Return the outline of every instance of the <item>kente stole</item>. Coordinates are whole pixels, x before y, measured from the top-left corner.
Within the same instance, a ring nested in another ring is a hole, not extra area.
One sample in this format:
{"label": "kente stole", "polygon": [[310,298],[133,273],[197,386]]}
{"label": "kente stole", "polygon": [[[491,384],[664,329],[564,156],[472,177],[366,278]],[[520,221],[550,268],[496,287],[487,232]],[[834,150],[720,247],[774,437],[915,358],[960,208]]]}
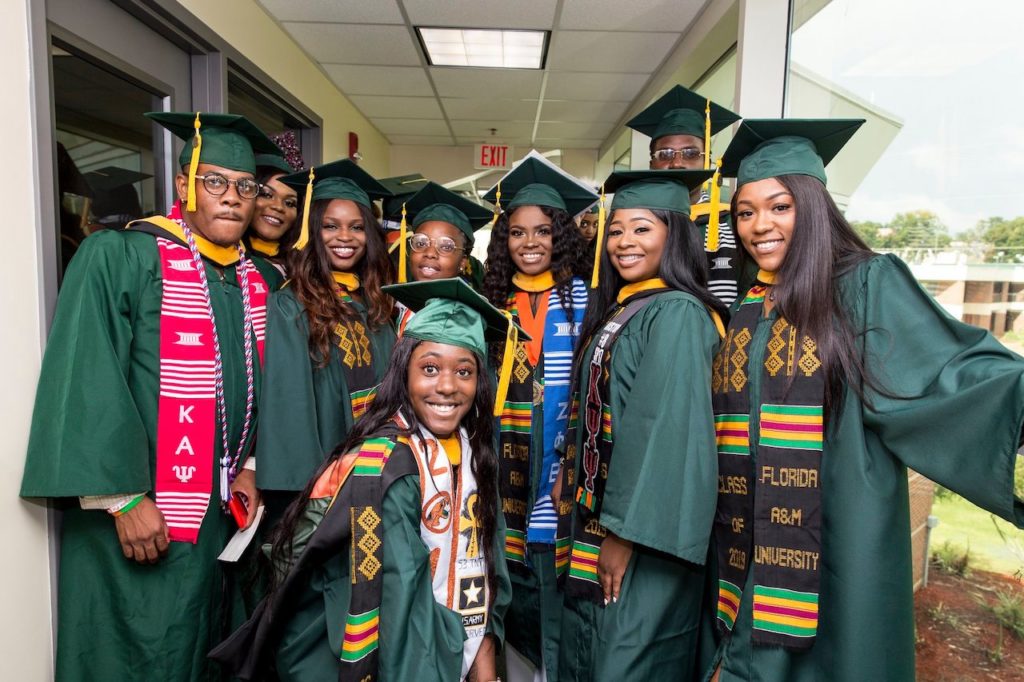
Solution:
{"label": "kente stole", "polygon": [[[214,342],[216,331],[206,287],[205,272],[200,273],[189,247],[169,238],[180,236],[182,221],[179,207],[177,203],[168,217],[157,216],[133,223],[131,227],[155,235],[161,265],[162,289],[160,320],[160,359],[154,499],[167,523],[171,541],[195,543],[212,495],[219,427],[222,431],[221,443],[227,443],[226,413],[218,409],[217,392],[223,387],[222,372]],[[234,251],[239,287],[248,286],[242,293],[243,305],[250,310],[251,328],[245,331],[254,339],[259,361],[263,358],[268,285],[241,248],[210,246],[226,260]],[[228,479],[233,478],[240,462],[229,463],[232,453],[224,452],[220,463],[222,493]],[[238,455],[247,438],[253,407],[247,399],[246,419],[240,439]]]}
{"label": "kente stole", "polygon": [[415,457],[399,423],[394,421],[356,449],[330,464],[319,476],[310,499],[331,495],[331,503],[304,550],[275,591],[262,601],[248,621],[210,653],[210,657],[220,662],[226,671],[243,680],[268,679],[283,626],[288,623],[302,594],[308,587],[315,569],[349,547],[351,566],[351,592],[348,612],[344,623],[327,623],[330,645],[339,661],[339,680],[343,682],[377,682],[379,671],[379,620],[383,589],[383,548],[382,509],[384,496],[393,483],[404,476],[419,473]]}
{"label": "kente stole", "polygon": [[[365,320],[358,313],[354,316],[347,316],[334,327],[335,342],[339,350],[339,355],[349,394],[349,400],[353,422],[359,419],[366,411],[371,403],[377,387],[377,377],[373,367],[372,344]],[[348,273],[335,272],[334,277],[336,281],[335,292],[350,309],[356,310],[354,302],[349,292],[358,289],[359,285],[358,279]]]}
{"label": "kente stole", "polygon": [[[762,367],[749,367],[750,346],[770,288],[759,283],[749,291],[731,321],[725,339],[713,363],[712,384],[719,466],[719,495],[714,527],[719,573],[718,619],[720,631],[730,631],[735,623],[748,570],[753,569],[753,639],[754,644],[799,649],[811,648],[816,637],[821,563],[821,459],[822,455],[824,378],[815,340],[801,333],[780,316],[774,319]],[[750,371],[761,372],[761,404],[756,406],[760,433],[751,433]],[[756,463],[751,448],[752,439],[756,444]]]}
{"label": "kente stole", "polygon": [[[568,319],[555,286],[540,293],[536,315],[531,312],[529,294],[523,291],[512,291],[507,300],[506,309],[532,336],[532,342],[522,342],[516,347],[508,395],[500,420],[500,492],[506,524],[506,556],[510,569],[521,573],[526,570],[527,543],[554,544],[557,527],[557,515],[551,499],[551,491],[559,470],[558,459],[568,419],[573,349],[586,308],[587,294],[583,279],[573,277],[569,294],[573,308],[573,320]],[[536,408],[540,409],[543,421],[542,452],[534,453],[533,415]],[[531,497],[532,458],[541,457],[539,478],[536,482],[533,509],[528,508]]]}
{"label": "kente stole", "polygon": [[[613,425],[610,401],[611,346],[631,319],[666,288],[645,290],[628,298],[614,308],[597,334],[589,360],[577,369],[576,384],[572,391],[573,401],[569,420],[564,463],[566,473],[558,510],[558,527],[555,548],[556,572],[567,596],[589,599],[598,604],[603,604],[603,595],[598,579],[597,565],[601,544],[608,531],[600,524],[601,506],[613,452]],[[585,382],[587,386],[582,425],[579,418],[580,402],[580,384]],[[578,432],[581,427],[583,432],[578,453],[577,442]],[[578,454],[581,459],[578,471],[576,461]]]}

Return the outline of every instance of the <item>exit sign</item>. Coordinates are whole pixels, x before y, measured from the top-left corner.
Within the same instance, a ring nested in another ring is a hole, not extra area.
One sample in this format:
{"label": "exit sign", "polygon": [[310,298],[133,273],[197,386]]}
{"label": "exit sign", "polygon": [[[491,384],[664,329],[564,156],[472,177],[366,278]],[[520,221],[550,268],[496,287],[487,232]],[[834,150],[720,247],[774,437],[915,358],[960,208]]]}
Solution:
{"label": "exit sign", "polygon": [[474,168],[479,170],[492,169],[506,170],[511,168],[513,156],[512,147],[508,145],[494,144],[477,144],[474,148]]}

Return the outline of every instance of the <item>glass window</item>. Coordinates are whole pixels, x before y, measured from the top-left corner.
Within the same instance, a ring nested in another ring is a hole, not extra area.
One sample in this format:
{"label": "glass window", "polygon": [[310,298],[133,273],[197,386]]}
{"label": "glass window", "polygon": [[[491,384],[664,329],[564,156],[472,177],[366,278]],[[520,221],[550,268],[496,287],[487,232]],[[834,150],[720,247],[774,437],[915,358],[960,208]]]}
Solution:
{"label": "glass window", "polygon": [[262,87],[246,76],[234,70],[229,70],[228,81],[228,111],[233,114],[244,115],[286,150],[290,162],[296,161],[296,155],[302,160],[298,165],[305,166],[310,161],[309,154],[303,154],[303,144],[309,142],[309,137],[303,133],[312,126]]}

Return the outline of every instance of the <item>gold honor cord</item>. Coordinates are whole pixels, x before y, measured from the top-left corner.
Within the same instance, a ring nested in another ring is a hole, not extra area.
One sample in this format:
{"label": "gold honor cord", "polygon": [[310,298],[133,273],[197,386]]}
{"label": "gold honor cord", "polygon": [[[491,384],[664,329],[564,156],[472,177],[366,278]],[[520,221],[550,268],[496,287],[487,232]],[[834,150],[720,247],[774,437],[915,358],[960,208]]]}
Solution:
{"label": "gold honor cord", "polygon": [[309,216],[313,190],[313,186],[315,177],[314,168],[310,167],[303,207],[303,219],[299,236],[295,243],[293,248],[297,250],[303,250],[308,243],[309,237]]}
{"label": "gold honor cord", "polygon": [[503,310],[502,314],[508,319],[508,325],[502,362],[496,394],[493,416],[498,417],[502,414],[507,395],[510,382],[515,349],[519,344],[518,330],[514,323],[510,312]]}
{"label": "gold honor cord", "polygon": [[591,282],[591,289],[598,287],[601,255],[601,250],[603,246],[606,216],[605,199],[605,189],[602,183],[599,204],[597,233],[595,239],[595,247],[594,264]]}
{"label": "gold honor cord", "polygon": [[405,201],[402,206],[399,241],[399,248],[398,283],[407,283],[407,214]]}
{"label": "gold honor cord", "polygon": [[200,131],[201,124],[200,119],[200,112],[197,111],[194,123],[194,134],[192,142],[193,147],[189,164],[186,209],[189,212],[196,212],[196,176],[201,152],[202,138]]}

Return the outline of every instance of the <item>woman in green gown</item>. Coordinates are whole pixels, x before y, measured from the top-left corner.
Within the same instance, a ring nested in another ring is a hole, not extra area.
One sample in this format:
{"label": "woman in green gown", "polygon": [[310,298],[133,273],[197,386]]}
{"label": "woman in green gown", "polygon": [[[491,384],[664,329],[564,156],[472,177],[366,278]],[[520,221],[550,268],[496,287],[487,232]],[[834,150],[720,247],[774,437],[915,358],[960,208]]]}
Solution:
{"label": "woman in green gown", "polygon": [[560,490],[556,566],[565,581],[558,677],[564,681],[685,680],[694,672],[704,568],[715,503],[715,439],[710,395],[703,382],[711,380],[711,361],[718,344],[724,307],[708,290],[706,261],[698,230],[689,218],[689,191],[711,176],[711,171],[655,170],[615,173],[606,182],[606,190],[615,192],[607,233],[600,250],[600,283],[591,297],[575,365],[573,410]]}
{"label": "woman in green gown", "polygon": [[1024,520],[1020,501],[1013,495],[1013,472],[1024,419],[1024,362],[984,331],[955,320],[928,295],[897,256],[873,254],[849,226],[827,192],[824,167],[864,121],[858,120],[746,120],[724,157],[723,173],[738,176],[731,211],[745,254],[759,266],[758,282],[741,298],[714,366],[712,382],[719,458],[718,499],[702,652],[703,676],[719,681],[914,680],[914,635],[907,474],[908,466],[1019,527]]}
{"label": "woman in green gown", "polygon": [[277,531],[271,555],[278,583],[252,619],[212,655],[243,680],[274,679],[291,682],[348,681],[489,682],[497,679],[495,654],[503,638],[503,616],[511,595],[503,553],[504,535],[497,488],[498,461],[493,446],[493,390],[487,377],[485,336],[505,338],[509,321],[458,278],[387,287],[397,300],[417,311],[394,350],[393,360],[369,409],[343,443],[334,450],[289,509]]}
{"label": "woman in green gown", "polygon": [[395,337],[391,321],[392,303],[380,288],[392,279],[392,268],[385,249],[382,232],[371,212],[371,197],[387,195],[387,190],[350,160],[346,159],[281,178],[285,184],[302,189],[305,194],[301,228],[291,259],[290,280],[269,299],[263,400],[257,442],[257,482],[260,489],[274,491],[300,491],[334,446],[345,439],[355,420],[364,412],[388,362]]}
{"label": "woman in green gown", "polygon": [[255,254],[253,258],[267,262],[278,271],[277,284],[274,288],[278,288],[286,271],[285,254],[283,247],[287,247],[297,236],[290,233],[296,224],[299,208],[298,190],[280,181],[294,171],[282,154],[257,154],[256,159],[256,179],[261,186],[252,220],[244,237],[244,241],[248,251]]}

